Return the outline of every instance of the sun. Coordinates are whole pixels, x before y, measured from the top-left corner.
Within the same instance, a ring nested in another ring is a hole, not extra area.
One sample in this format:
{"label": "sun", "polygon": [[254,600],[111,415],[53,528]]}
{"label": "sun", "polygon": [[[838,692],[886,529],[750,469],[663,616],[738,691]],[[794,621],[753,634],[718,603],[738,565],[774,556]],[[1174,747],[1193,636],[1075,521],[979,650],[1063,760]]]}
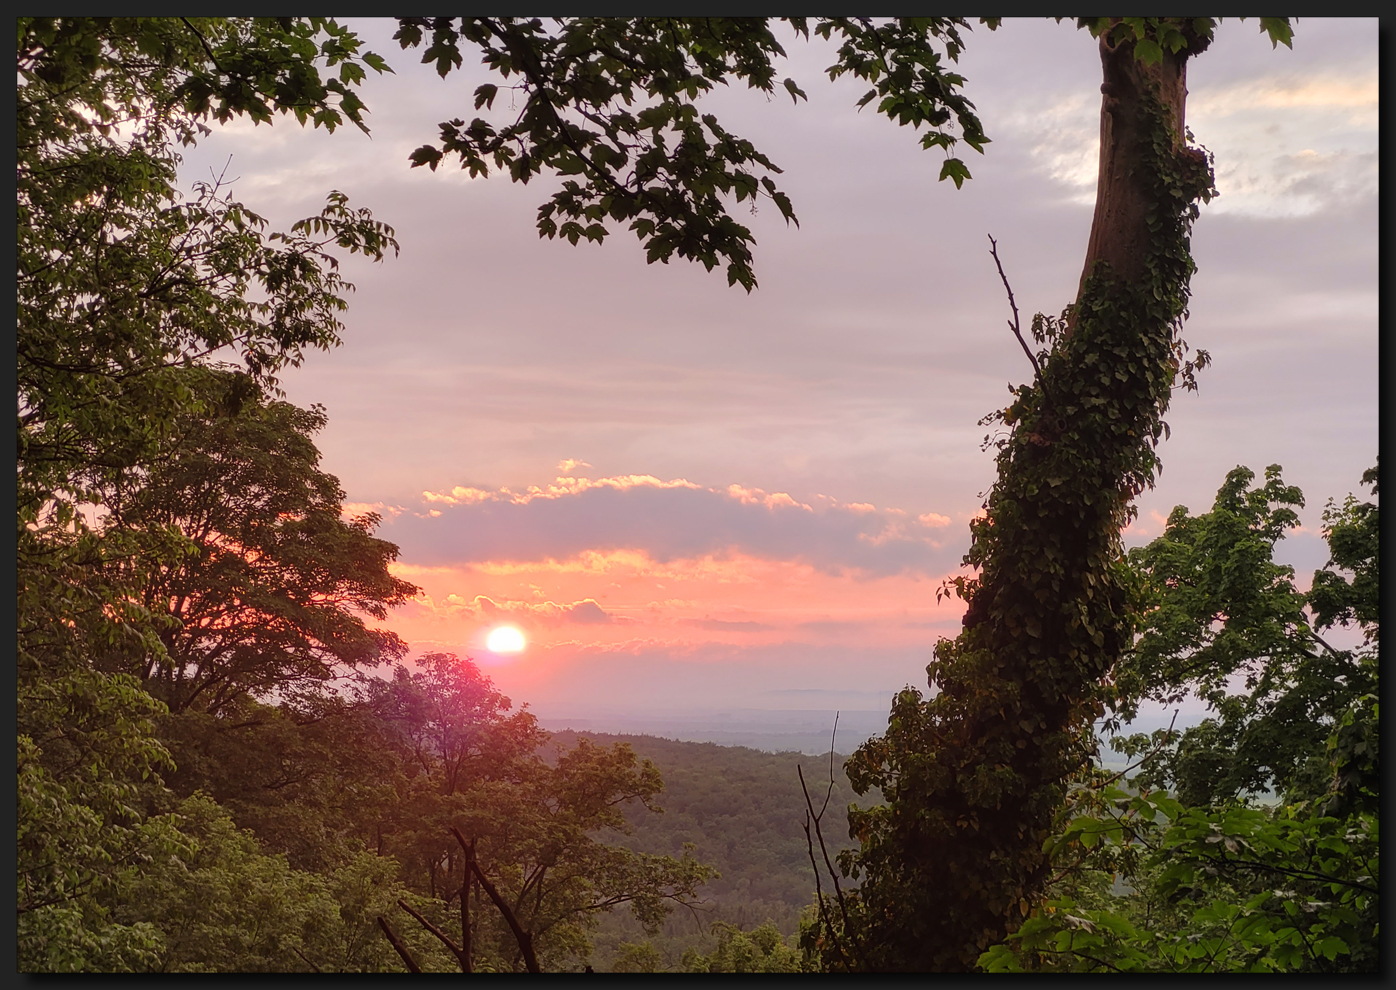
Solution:
{"label": "sun", "polygon": [[491,631],[487,640],[487,648],[493,653],[514,653],[522,651],[526,645],[523,635],[518,629],[511,626],[501,626]]}

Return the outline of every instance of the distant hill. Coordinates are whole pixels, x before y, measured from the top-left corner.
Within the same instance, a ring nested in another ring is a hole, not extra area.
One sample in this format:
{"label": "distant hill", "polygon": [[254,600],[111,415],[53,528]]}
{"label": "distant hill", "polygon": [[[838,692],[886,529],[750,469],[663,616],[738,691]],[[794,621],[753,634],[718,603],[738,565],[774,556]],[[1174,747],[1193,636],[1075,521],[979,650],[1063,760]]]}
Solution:
{"label": "distant hill", "polygon": [[[651,736],[568,731],[554,732],[554,744],[569,749],[581,735],[600,744],[629,743],[640,757],[652,760],[663,775],[665,789],[658,802],[665,812],[653,815],[637,804],[625,812],[635,831],[630,836],[612,835],[606,839],[641,852],[681,856],[685,842],[694,842],[696,858],[717,868],[722,876],[704,888],[706,902],[697,913],[678,908],[659,937],[650,940],[669,966],[676,966],[684,949],[691,946],[707,953],[716,942],[707,932],[713,921],[720,920],[750,928],[770,919],[788,936],[797,930],[801,910],[814,901],[815,884],[804,830],[805,804],[797,769],[802,766],[817,811],[829,789],[829,759],[796,752],[772,753],[746,747],[682,741]],[[841,754],[834,759],[833,788],[823,820],[823,835],[831,853],[854,844],[847,836],[847,804],[876,804],[881,795],[859,800],[848,785]],[[606,972],[621,942],[643,942],[645,935],[629,913],[622,910],[605,917],[595,940],[594,967]]]}
{"label": "distant hill", "polygon": [[836,746],[840,752],[850,753],[870,737],[886,731],[888,709],[867,710],[731,709],[630,712],[589,712],[583,715],[560,715],[556,712],[538,713],[540,727],[550,731],[572,730],[612,734],[656,736],[681,741],[710,742],[729,747],[745,747],[772,752],[794,752],[812,754],[828,754],[836,716],[838,728]]}

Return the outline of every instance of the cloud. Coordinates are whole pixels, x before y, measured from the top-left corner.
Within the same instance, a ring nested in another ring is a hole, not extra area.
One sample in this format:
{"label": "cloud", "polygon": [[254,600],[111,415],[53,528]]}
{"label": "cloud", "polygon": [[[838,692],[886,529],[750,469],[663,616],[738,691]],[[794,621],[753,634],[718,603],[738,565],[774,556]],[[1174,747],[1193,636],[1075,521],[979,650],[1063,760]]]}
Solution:
{"label": "cloud", "polygon": [[1261,108],[1289,110],[1318,107],[1330,111],[1346,111],[1352,120],[1375,126],[1379,99],[1378,75],[1374,70],[1364,75],[1344,76],[1329,74],[1305,77],[1294,76],[1265,78],[1207,90],[1189,97],[1188,113],[1227,116]]}
{"label": "cloud", "polygon": [[929,532],[947,525],[950,518],[933,512],[914,517],[901,510],[820,497],[811,505],[786,494],[733,484],[725,488],[706,488],[682,478],[665,481],[650,475],[628,475],[595,479],[561,476],[546,486],[529,485],[523,492],[457,486],[448,492],[423,492],[429,514],[409,513],[393,520],[387,536],[403,546],[403,558],[421,566],[572,561],[635,551],[658,563],[739,555],[804,563],[828,573],[856,572],[879,576],[905,572],[940,573],[953,555],[942,551],[939,535]]}
{"label": "cloud", "polygon": [[468,599],[451,593],[438,601],[427,595],[420,596],[402,610],[410,616],[413,612],[423,613],[438,618],[466,621],[509,621],[540,628],[553,628],[569,623],[583,625],[623,624],[630,620],[607,613],[595,600],[588,598],[568,604],[560,604],[550,601],[538,603],[506,599],[497,601],[487,595],[478,595]]}
{"label": "cloud", "polygon": [[752,621],[738,621],[706,619],[687,619],[681,620],[683,624],[710,631],[727,632],[727,631],[738,632],[764,631],[778,628],[771,624]]}
{"label": "cloud", "polygon": [[378,500],[378,502],[344,502],[341,506],[341,516],[345,519],[353,519],[368,514],[373,513],[386,518],[394,518],[406,511],[403,507],[390,505]]}

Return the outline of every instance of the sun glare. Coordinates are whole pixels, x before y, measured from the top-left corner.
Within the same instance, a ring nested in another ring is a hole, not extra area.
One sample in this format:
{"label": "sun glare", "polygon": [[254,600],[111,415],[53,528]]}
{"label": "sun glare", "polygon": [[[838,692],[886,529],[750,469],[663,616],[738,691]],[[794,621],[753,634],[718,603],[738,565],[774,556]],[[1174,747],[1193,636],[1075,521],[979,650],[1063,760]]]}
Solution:
{"label": "sun glare", "polygon": [[516,628],[509,626],[501,626],[491,631],[487,640],[487,648],[493,653],[515,653],[523,650],[525,646],[525,641],[521,632]]}

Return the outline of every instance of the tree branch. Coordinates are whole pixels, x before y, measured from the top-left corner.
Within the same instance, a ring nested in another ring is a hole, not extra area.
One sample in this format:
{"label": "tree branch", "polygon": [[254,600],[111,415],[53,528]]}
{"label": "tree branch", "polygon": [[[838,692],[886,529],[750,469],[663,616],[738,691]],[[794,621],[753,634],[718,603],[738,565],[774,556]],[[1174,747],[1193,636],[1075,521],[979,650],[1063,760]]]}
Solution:
{"label": "tree branch", "polygon": [[1018,340],[1034,369],[1035,379],[1041,384],[1042,374],[1040,365],[1025,340],[1021,333],[1019,315],[1014,296],[997,253],[995,240],[991,235],[987,235],[991,243],[991,255],[995,262],[998,272],[1005,287],[1013,314],[1013,319],[1008,325]]}
{"label": "tree branch", "polygon": [[458,959],[462,967],[463,972],[468,972],[466,957],[462,948],[441,930],[409,905],[405,899],[399,899],[396,903],[411,915],[425,928],[446,946]]}
{"label": "tree branch", "polygon": [[[513,933],[524,957],[525,963],[530,973],[541,973],[532,942],[532,934],[522,927],[513,911],[490,880],[485,875],[473,857],[470,857],[468,864],[484,890],[499,910]],[[457,827],[451,825],[451,831],[461,846],[469,852],[471,846]]]}
{"label": "tree branch", "polygon": [[821,820],[827,808],[834,784],[833,765],[838,716],[837,712],[831,741],[829,786],[823,806],[818,814],[814,813],[812,803],[801,766],[796,765],[807,807],[806,821],[804,826],[811,863],[815,870],[817,891],[821,913],[826,927],[834,939],[835,945],[848,968],[849,964],[848,956],[828,920],[819,879],[819,870],[814,861],[810,824],[814,826],[814,838],[818,839],[824,864],[833,883],[846,935],[850,938],[862,965],[866,968],[867,964],[852,933],[852,927],[848,917],[846,901],[837,874],[832,865],[822,833]]}
{"label": "tree branch", "polygon": [[418,973],[422,972],[419,966],[411,956],[407,949],[400,941],[382,916],[377,916],[377,923],[397,953],[411,972]]}

